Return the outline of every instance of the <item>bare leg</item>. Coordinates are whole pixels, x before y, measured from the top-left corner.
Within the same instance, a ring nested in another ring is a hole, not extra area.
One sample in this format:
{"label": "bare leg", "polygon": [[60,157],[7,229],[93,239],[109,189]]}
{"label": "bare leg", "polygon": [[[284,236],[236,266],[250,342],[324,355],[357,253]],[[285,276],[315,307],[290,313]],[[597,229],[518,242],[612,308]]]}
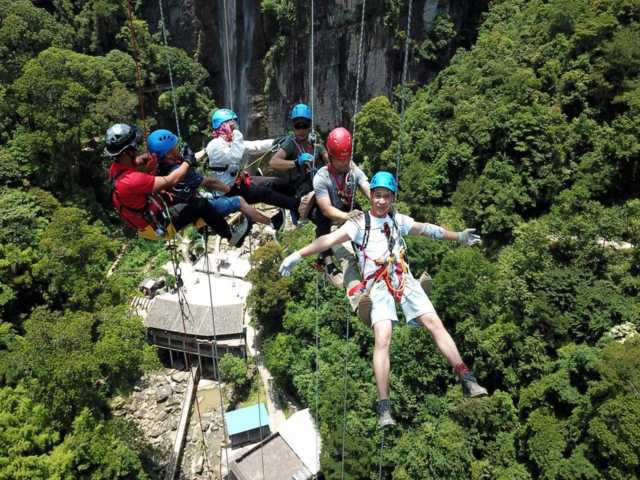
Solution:
{"label": "bare leg", "polygon": [[240,203],[241,207],[240,211],[247,216],[257,223],[268,225],[270,224],[270,219],[254,207],[248,204],[244,198],[240,197]]}
{"label": "bare leg", "polygon": [[378,390],[379,399],[389,399],[389,378],[390,366],[389,351],[391,339],[392,327],[392,322],[390,321],[379,321],[374,326],[374,331],[375,343],[373,355],[373,368]]}
{"label": "bare leg", "polygon": [[454,341],[442,323],[442,321],[436,313],[422,314],[418,319],[431,334],[439,350],[445,357],[451,366],[454,367],[461,364],[462,360]]}

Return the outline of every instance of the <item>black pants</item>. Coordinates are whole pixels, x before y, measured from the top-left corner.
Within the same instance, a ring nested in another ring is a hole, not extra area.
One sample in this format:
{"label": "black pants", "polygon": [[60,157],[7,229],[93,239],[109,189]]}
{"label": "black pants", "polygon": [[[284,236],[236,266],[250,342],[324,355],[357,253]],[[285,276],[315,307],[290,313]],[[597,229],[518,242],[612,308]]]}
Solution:
{"label": "black pants", "polygon": [[213,209],[209,207],[209,203],[207,199],[198,197],[194,197],[186,203],[177,204],[170,207],[170,211],[174,228],[178,231],[190,224],[194,223],[201,217],[213,231],[215,233],[226,239],[231,239],[231,234],[230,227],[224,218],[216,213]]}
{"label": "black pants", "polygon": [[[316,238],[329,233],[334,222],[330,219],[325,216],[317,205],[316,205],[312,211],[310,217],[311,221],[315,224],[316,228],[315,230]],[[330,249],[324,251],[319,254],[319,258],[322,259],[332,254],[332,250]],[[354,206],[354,210],[361,210],[360,205],[356,204]]]}
{"label": "black pants", "polygon": [[227,196],[240,196],[246,200],[248,204],[263,203],[281,208],[293,210],[297,210],[301,199],[285,194],[286,188],[278,178],[272,177],[250,176],[251,184],[248,186],[243,183],[239,184],[234,184]]}

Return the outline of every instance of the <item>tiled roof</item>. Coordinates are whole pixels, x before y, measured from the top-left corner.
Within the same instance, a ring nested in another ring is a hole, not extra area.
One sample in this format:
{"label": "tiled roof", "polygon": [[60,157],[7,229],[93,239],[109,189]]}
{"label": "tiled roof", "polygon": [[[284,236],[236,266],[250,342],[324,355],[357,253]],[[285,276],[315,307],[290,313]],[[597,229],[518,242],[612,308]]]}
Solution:
{"label": "tiled roof", "polygon": [[[154,300],[144,321],[145,327],[152,328],[174,332],[183,333],[184,329],[180,308],[178,302],[172,299],[159,297]],[[226,305],[214,306],[215,332],[216,336],[241,334],[243,330],[243,322],[244,312],[242,303]],[[211,315],[211,308],[207,305],[196,305],[190,304],[184,306],[186,314],[185,324],[187,334],[208,337],[214,337]]]}

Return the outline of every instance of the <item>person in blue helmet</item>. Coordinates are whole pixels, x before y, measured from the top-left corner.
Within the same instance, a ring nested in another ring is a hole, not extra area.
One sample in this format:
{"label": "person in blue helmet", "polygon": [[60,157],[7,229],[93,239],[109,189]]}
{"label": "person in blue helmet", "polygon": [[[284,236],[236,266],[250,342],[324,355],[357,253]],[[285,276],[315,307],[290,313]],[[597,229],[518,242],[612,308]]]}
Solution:
{"label": "person in blue helmet", "polygon": [[416,222],[413,218],[393,211],[393,204],[397,190],[396,178],[388,172],[378,172],[371,180],[371,209],[363,217],[350,219],[343,226],[331,233],[320,237],[305,247],[289,255],[281,264],[280,273],[286,277],[303,257],[321,252],[332,246],[349,240],[353,242],[362,274],[362,283],[350,294],[359,294],[358,317],[373,328],[375,343],[373,355],[373,368],[377,384],[379,399],[377,407],[379,428],[395,424],[391,414],[391,406],[389,398],[389,375],[390,369],[389,350],[393,323],[398,321],[395,303],[399,303],[408,322],[418,323],[430,332],[438,348],[461,381],[464,395],[470,397],[479,397],[487,394],[487,390],[479,385],[475,377],[463,361],[454,341],[442,323],[431,302],[418,281],[413,277],[406,260],[406,247],[403,237],[409,235],[421,235],[437,240],[451,240],[467,246],[479,244],[481,240],[473,228],[454,233],[434,224]]}
{"label": "person in blue helmet", "polygon": [[[277,218],[274,222],[255,208],[251,206],[240,196],[218,196],[208,195],[208,192],[199,192],[200,188],[212,192],[228,193],[230,189],[224,182],[212,177],[205,177],[194,169],[190,169],[181,182],[170,189],[174,199],[179,203],[186,202],[197,196],[206,198],[210,206],[216,214],[224,217],[228,215],[239,211],[252,221],[266,225],[270,225],[277,229]],[[180,156],[169,153],[164,156],[155,151],[149,143],[151,152],[157,154],[160,161],[158,169],[161,175],[169,174],[180,166]],[[241,245],[245,237],[249,232],[249,223],[244,219],[232,233],[230,244],[237,247]],[[151,135],[166,135],[177,143],[177,137],[167,130],[158,130]],[[186,145],[182,150],[183,156],[195,156]]]}
{"label": "person in blue helmet", "polygon": [[314,206],[313,177],[318,169],[329,163],[329,158],[325,147],[315,139],[315,133],[311,132],[313,112],[310,107],[301,103],[294,106],[289,115],[293,128],[293,134],[286,137],[270,161],[270,166],[281,174],[287,186],[289,194],[299,198],[301,203],[299,211],[292,211],[292,218],[296,224],[297,216],[305,220]]}
{"label": "person in blue helmet", "polygon": [[[230,196],[239,196],[245,199],[248,204],[262,203],[286,209],[297,209],[299,201],[283,192],[278,183],[276,178],[250,175],[243,171],[245,156],[264,154],[274,147],[274,139],[250,141],[245,139],[237,124],[238,116],[230,109],[223,108],[217,110],[212,114],[211,121],[213,139],[207,144],[206,151],[209,161],[209,167],[214,177],[229,187],[229,192],[213,193],[217,198],[223,195]],[[281,212],[272,218],[272,223],[277,231],[283,223],[284,219]]]}
{"label": "person in blue helmet", "polygon": [[[119,215],[126,224],[141,232],[149,230],[160,238],[166,235],[166,220],[162,203],[156,200],[155,196],[164,194],[184,179],[188,172],[196,166],[196,159],[187,153],[181,156],[182,163],[168,175],[153,175],[157,161],[152,154],[136,155],[143,137],[141,129],[125,124],[114,124],[106,131],[105,146],[105,153],[114,160],[109,171],[109,178],[113,183],[112,201]],[[231,238],[230,229],[224,218],[214,212],[202,201],[191,201],[173,205],[169,209],[171,223],[177,231],[201,218],[217,233],[226,238]],[[164,156],[170,152],[174,155],[179,155],[176,148],[177,140],[167,135],[157,135],[149,141],[156,151]]]}

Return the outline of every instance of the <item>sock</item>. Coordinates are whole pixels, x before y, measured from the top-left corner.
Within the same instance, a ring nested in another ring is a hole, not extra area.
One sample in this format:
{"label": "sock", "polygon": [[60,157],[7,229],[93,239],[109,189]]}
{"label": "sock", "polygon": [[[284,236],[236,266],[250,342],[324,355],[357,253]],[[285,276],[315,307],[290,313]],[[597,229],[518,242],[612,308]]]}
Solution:
{"label": "sock", "polygon": [[380,401],[379,399],[377,406],[378,414],[380,415],[387,411],[389,411],[391,408],[390,400],[388,399],[381,399]]}
{"label": "sock", "polygon": [[462,362],[454,367],[454,371],[457,376],[462,379],[463,378],[465,373],[469,372],[468,368],[464,362]]}

